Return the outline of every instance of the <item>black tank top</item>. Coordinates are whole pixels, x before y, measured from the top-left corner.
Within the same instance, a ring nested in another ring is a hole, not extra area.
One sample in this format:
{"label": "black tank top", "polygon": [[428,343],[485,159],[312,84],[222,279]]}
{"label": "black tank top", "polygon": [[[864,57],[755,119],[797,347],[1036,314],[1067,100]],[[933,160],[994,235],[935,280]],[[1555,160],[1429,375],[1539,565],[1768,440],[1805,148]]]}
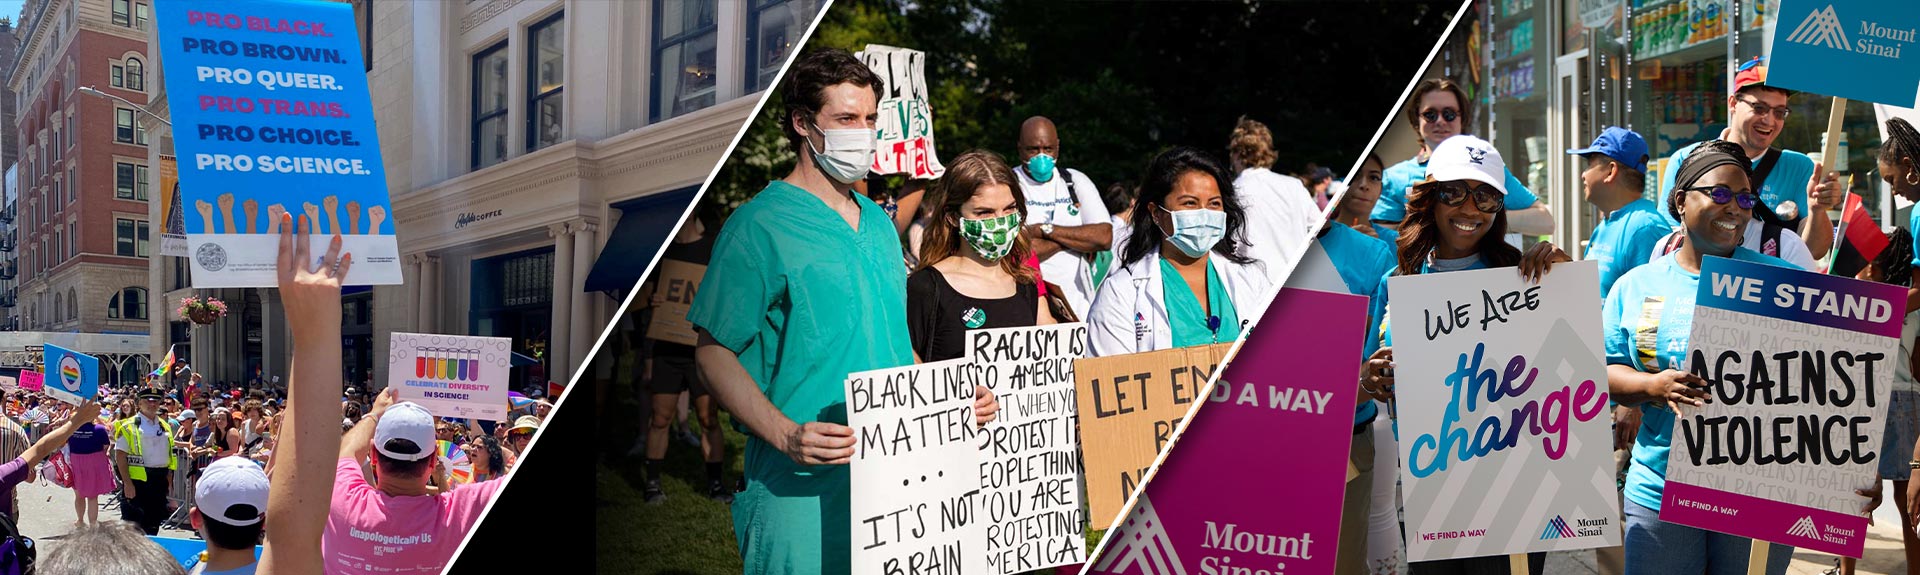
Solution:
{"label": "black tank top", "polygon": [[997,299],[978,299],[961,294],[950,285],[942,273],[930,266],[912,274],[908,279],[908,326],[913,347],[923,361],[930,362],[959,358],[965,354],[965,331],[976,329],[1034,326],[1037,322],[1038,304],[1038,289],[1033,283],[1019,283],[1013,296]]}

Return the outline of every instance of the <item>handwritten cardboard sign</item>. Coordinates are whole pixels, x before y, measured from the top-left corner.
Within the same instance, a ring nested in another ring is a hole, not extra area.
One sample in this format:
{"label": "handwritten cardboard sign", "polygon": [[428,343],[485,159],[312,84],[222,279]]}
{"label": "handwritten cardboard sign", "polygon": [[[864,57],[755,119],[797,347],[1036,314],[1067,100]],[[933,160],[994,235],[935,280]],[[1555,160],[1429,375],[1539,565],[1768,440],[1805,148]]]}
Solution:
{"label": "handwritten cardboard sign", "polygon": [[924,71],[927,54],[916,50],[869,44],[866,49],[856,54],[885,82],[883,97],[878,104],[877,140],[872,172],[878,174],[906,174],[915,179],[939,178],[946,170],[938,160],[934,145],[933,123]]}
{"label": "handwritten cardboard sign", "polygon": [[1110,527],[1185,417],[1201,398],[1202,390],[1233,344],[1220,344],[1078,360],[1074,364],[1078,405],[1081,412],[1081,436],[1091,525],[1098,530]]}
{"label": "handwritten cardboard sign", "polygon": [[43,389],[44,385],[44,376],[41,372],[27,371],[20,371],[18,379],[19,387],[32,391],[39,391]]}
{"label": "handwritten cardboard sign", "polygon": [[981,484],[978,450],[975,445],[973,403],[977,384],[966,358],[850,374],[845,383],[849,425],[854,431],[858,446],[849,468],[852,496],[850,503],[852,572],[860,575],[936,571],[974,573],[986,572],[985,521],[978,512]]}
{"label": "handwritten cardboard sign", "polygon": [[1401,276],[1389,279],[1391,338],[1395,363],[1399,440],[1409,562],[1621,545],[1609,414],[1597,261],[1557,263],[1538,285],[1527,282],[1512,268]]}
{"label": "handwritten cardboard sign", "polygon": [[1227,368],[1193,419],[1092,567],[1092,573],[1238,573],[1241,568],[1274,573],[1333,573],[1345,486],[1342,470],[1348,467],[1360,363],[1352,359],[1363,344],[1367,320],[1367,297],[1283,288],[1259,324],[1265,326],[1247,339],[1240,358]]}
{"label": "handwritten cardboard sign", "polygon": [[692,324],[686,318],[707,266],[678,260],[662,258],[657,265],[655,290],[659,290],[665,300],[654,309],[647,333],[648,338],[691,346],[697,344],[697,337]]}
{"label": "handwritten cardboard sign", "polygon": [[508,378],[511,359],[509,338],[423,334],[396,332],[390,338],[389,386],[397,389],[399,400],[415,402],[439,417],[508,421]]}
{"label": "handwritten cardboard sign", "polygon": [[1085,562],[1084,527],[1087,521],[1081,507],[1081,469],[1078,442],[1074,362],[1087,353],[1087,330],[1084,322],[1035,327],[974,330],[966,333],[968,359],[980,382],[993,392],[1001,406],[996,419],[978,434],[981,512],[986,520],[986,557],[989,573],[1008,575]]}
{"label": "handwritten cardboard sign", "polygon": [[391,207],[353,7],[347,3],[279,0],[223,3],[173,1],[155,3],[154,11],[180,173],[180,202],[186,211],[185,233],[193,287],[271,287],[276,284],[277,236],[284,212],[312,222],[314,254],[324,253],[332,234],[343,235],[343,252],[355,256],[345,283],[353,285],[400,284],[402,279]]}
{"label": "handwritten cardboard sign", "polygon": [[1905,309],[1906,288],[1710,256],[1703,264],[1695,302],[1685,369],[1713,383],[1711,400],[1700,409],[1684,405],[1676,416],[1660,513],[1661,520],[1777,543],[1855,557],[1863,553],[1869,519],[1860,512],[1867,500],[1853,491],[1874,486]]}

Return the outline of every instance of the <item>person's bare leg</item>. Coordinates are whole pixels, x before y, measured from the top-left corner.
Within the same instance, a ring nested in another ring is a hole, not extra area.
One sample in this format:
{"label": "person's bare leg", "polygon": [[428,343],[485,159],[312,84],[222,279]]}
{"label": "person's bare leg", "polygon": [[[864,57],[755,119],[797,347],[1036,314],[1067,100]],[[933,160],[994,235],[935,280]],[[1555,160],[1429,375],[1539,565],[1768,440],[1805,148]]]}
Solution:
{"label": "person's bare leg", "polygon": [[74,503],[74,507],[76,515],[75,527],[80,527],[85,525],[86,517],[86,504],[89,498],[76,497]]}
{"label": "person's bare leg", "polygon": [[670,428],[677,415],[678,394],[656,394],[652,396],[653,405],[646,449],[646,459],[657,461],[665,458]]}
{"label": "person's bare leg", "polygon": [[87,498],[87,520],[90,525],[99,525],[98,513],[100,508],[97,496]]}
{"label": "person's bare leg", "polygon": [[705,433],[705,437],[702,443],[702,450],[706,462],[713,463],[724,462],[725,454],[725,438],[718,411],[718,405],[710,396],[702,395],[694,400],[697,414]]}
{"label": "person's bare leg", "polygon": [[1903,546],[1907,560],[1907,574],[1912,575],[1920,575],[1920,533],[1916,533],[1914,525],[1914,518],[1908,513],[1906,490],[1908,486],[1907,481],[1893,481],[1892,485],[1894,502],[1901,518],[1901,525],[1903,537]]}

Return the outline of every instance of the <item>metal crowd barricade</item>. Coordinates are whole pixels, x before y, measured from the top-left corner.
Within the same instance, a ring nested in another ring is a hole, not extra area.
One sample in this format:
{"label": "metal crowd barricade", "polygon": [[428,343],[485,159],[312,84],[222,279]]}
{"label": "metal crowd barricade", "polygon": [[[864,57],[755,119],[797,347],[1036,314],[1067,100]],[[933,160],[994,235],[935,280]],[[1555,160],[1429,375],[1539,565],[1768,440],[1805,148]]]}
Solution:
{"label": "metal crowd barricade", "polygon": [[171,489],[168,498],[170,505],[177,506],[162,526],[177,529],[192,530],[189,511],[194,504],[192,480],[196,477],[197,467],[186,449],[175,446],[174,451],[178,462],[170,484]]}

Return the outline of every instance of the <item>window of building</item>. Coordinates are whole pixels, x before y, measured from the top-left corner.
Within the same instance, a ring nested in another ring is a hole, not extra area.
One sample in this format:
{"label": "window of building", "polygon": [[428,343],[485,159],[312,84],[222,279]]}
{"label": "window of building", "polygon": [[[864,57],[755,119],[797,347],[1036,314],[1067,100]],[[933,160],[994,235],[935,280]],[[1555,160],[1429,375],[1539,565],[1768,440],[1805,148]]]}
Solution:
{"label": "window of building", "polygon": [[528,92],[527,151],[533,151],[561,141],[564,105],[563,94],[565,75],[565,34],[563,13],[557,13],[529,29]]}
{"label": "window of building", "polygon": [[748,12],[746,55],[747,61],[746,94],[769,88],[819,8],[819,0],[754,0]]}
{"label": "window of building", "polygon": [[136,165],[118,161],[115,165],[116,183],[116,199],[132,200],[136,198]]}
{"label": "window of building", "polygon": [[125,88],[125,66],[118,64],[114,64],[110,66],[110,85],[114,87],[121,88]]}
{"label": "window of building", "polygon": [[126,89],[137,91],[144,91],[144,67],[142,62],[136,58],[129,58],[125,64],[125,85]]}
{"label": "window of building", "polygon": [[57,225],[53,229],[52,241],[55,259],[55,266],[59,262],[64,262],[67,256],[61,251],[65,245],[62,240],[62,228]]}
{"label": "window of building", "polygon": [[74,288],[70,288],[67,294],[67,301],[66,316],[68,320],[78,320],[77,305],[77,290]]}
{"label": "window of building", "polygon": [[51,321],[56,323],[63,321],[61,317],[61,312],[65,309],[63,304],[64,300],[63,294],[55,293],[54,296],[54,302],[52,307],[52,311],[54,316]]}
{"label": "window of building", "polygon": [[144,249],[146,242],[146,227],[145,222],[126,218],[116,218],[115,234],[116,242],[115,251],[116,255],[130,257],[145,257]]}
{"label": "window of building", "polygon": [[80,189],[78,185],[77,177],[74,166],[69,166],[67,170],[66,180],[71,183],[70,184],[74,193],[76,197]]}
{"label": "window of building", "polygon": [[139,287],[127,287],[112,296],[107,307],[107,318],[112,319],[131,319],[140,320],[147,319],[147,292],[145,288]]}
{"label": "window of building", "polygon": [[135,143],[135,130],[134,111],[129,109],[116,108],[115,113],[116,130],[115,135],[116,141],[122,143]]}
{"label": "window of building", "polygon": [[668,1],[654,0],[654,51],[652,80],[651,119],[658,121],[706,108],[714,104],[717,98],[717,0]]}
{"label": "window of building", "polygon": [[65,128],[64,133],[68,135],[64,143],[67,147],[71,148],[75,139],[72,134],[73,134],[75,119],[75,112],[69,112],[65,117]]}
{"label": "window of building", "polygon": [[508,58],[505,41],[474,56],[472,66],[471,168],[477,170],[505,161],[507,154],[507,127],[508,102],[507,75]]}
{"label": "window of building", "polygon": [[78,254],[77,247],[78,242],[77,223],[70,221],[67,225],[67,242],[66,249],[68,258],[74,257]]}
{"label": "window of building", "polygon": [[112,0],[111,4],[112,16],[112,23],[121,26],[132,26],[133,21],[130,0]]}
{"label": "window of building", "polygon": [[149,18],[149,8],[148,4],[140,3],[134,4],[134,26],[142,30],[146,29]]}

